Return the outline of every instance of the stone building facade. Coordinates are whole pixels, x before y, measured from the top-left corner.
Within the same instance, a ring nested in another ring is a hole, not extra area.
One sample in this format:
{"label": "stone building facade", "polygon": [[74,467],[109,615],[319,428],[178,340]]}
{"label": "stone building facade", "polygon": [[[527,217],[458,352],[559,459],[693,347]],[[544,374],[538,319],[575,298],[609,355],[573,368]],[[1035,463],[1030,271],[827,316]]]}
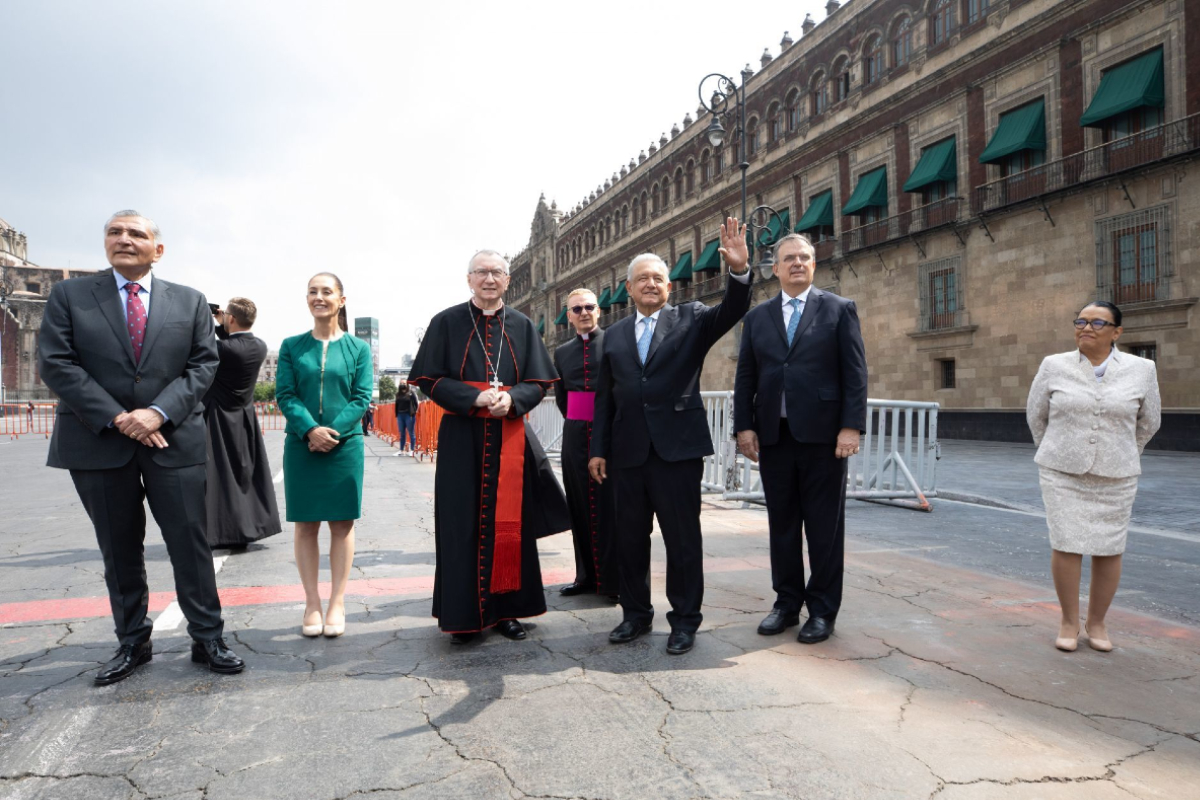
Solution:
{"label": "stone building facade", "polygon": [[27,237],[0,218],[0,285],[4,296],[0,303],[0,324],[2,328],[2,379],[4,403],[53,400],[53,396],[41,380],[37,370],[37,338],[47,298],[53,285],[64,279],[90,274],[90,270],[71,270],[42,267],[29,261]]}
{"label": "stone building facade", "polygon": [[[1200,4],[1175,0],[851,0],[817,25],[806,19],[797,42],[785,36],[778,57],[764,52],[757,71],[745,68],[749,205],[768,204],[817,241],[817,285],[857,301],[867,350],[871,397],[940,402],[940,436],[1027,442],[1023,404],[1042,357],[1074,348],[1071,321],[1080,307],[1097,297],[1116,301],[1126,313],[1122,346],[1156,360],[1166,412],[1153,448],[1200,450],[1200,322]],[[672,299],[715,301],[723,289],[725,268],[709,252],[722,218],[741,210],[736,143],[713,149],[704,134],[711,117],[699,113],[676,126],[567,213],[539,201],[528,245],[515,259],[510,299],[542,326],[551,347],[568,334],[560,314],[567,292],[581,284],[618,299],[626,265],[637,252],[654,251],[679,272]],[[739,330],[715,346],[705,365],[703,389],[732,389]],[[756,279],[756,302],[777,294],[776,280]],[[619,302],[605,310],[604,325],[633,311]]]}

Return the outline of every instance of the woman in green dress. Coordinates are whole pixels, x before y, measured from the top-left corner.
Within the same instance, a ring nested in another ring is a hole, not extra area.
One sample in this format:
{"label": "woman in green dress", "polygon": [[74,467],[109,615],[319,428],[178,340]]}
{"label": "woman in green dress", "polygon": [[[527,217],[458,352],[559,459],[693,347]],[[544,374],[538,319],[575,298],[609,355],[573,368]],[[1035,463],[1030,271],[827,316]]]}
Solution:
{"label": "woman in green dress", "polygon": [[[354,523],[361,515],[364,457],[364,444],[360,421],[372,398],[373,372],[370,348],[365,342],[347,334],[345,299],[341,281],[330,272],[314,276],[308,284],[307,303],[314,320],[313,331],[286,339],[280,348],[277,371],[276,399],[287,422],[283,462],[287,521],[295,522],[294,551],[307,602],[300,632],[305,636],[339,637],[345,629],[344,595],[354,558]],[[318,587],[319,547],[318,533],[322,520],[330,526],[331,597],[323,615]]]}

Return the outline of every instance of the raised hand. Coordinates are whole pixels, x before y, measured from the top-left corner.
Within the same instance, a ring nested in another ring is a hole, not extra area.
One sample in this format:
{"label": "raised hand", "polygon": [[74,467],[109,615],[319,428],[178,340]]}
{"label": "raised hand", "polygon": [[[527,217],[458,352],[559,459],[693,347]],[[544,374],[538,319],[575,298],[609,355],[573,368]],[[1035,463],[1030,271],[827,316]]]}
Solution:
{"label": "raised hand", "polygon": [[748,267],[749,255],[746,239],[746,226],[739,223],[736,218],[728,217],[720,229],[720,243],[719,252],[723,257],[731,272],[738,274],[744,273]]}

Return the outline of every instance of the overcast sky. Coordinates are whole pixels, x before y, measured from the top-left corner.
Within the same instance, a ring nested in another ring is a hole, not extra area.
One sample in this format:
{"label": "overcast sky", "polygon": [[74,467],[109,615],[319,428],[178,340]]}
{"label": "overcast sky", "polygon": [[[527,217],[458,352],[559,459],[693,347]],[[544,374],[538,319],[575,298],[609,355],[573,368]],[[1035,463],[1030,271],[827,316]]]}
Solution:
{"label": "overcast sky", "polygon": [[525,244],[539,193],[568,209],[698,106],[697,82],[710,71],[735,75],[749,61],[757,71],[764,46],[776,56],[785,29],[797,40],[806,11],[819,23],[825,17],[824,2],[571,2],[186,2],[3,0],[0,215],[30,237],[29,260],[48,267],[105,268],[101,230],[109,212],[132,207],[157,219],[168,251],[154,273],[202,290],[215,303],[243,294],[259,304],[258,332],[274,349],[282,339],[312,326],[303,299],[307,279],[316,271],[334,270],[345,283],[350,315],[379,317],[385,367],[416,349],[414,331],[439,309],[466,298],[465,269],[470,254],[485,246],[513,254]]}

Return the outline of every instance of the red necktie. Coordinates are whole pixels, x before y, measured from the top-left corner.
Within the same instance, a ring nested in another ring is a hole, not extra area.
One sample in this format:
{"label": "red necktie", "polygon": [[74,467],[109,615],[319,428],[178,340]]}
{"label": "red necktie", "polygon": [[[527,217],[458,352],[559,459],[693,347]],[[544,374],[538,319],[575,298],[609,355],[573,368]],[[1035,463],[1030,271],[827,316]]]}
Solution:
{"label": "red necktie", "polygon": [[146,310],[138,295],[141,289],[140,284],[129,282],[124,287],[128,294],[126,313],[131,342],[135,359],[135,363],[139,363],[145,336],[146,326]]}

